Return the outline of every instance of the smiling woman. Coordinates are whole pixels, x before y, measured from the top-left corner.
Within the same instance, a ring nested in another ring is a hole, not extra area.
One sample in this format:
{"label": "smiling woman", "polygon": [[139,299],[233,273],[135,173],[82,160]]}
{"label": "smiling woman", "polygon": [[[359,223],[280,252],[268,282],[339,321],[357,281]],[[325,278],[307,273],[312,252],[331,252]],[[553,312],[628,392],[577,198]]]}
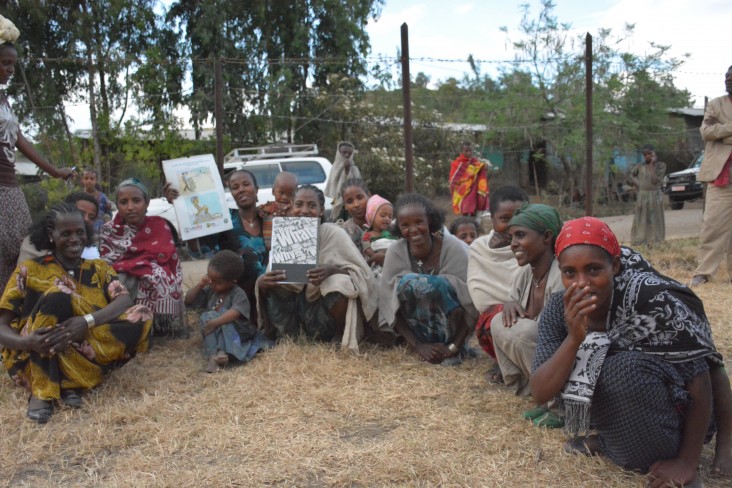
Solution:
{"label": "smiling woman", "polygon": [[81,255],[87,240],[87,228],[80,212],[73,204],[65,203],[54,206],[44,220],[37,222],[38,229],[46,229],[46,238],[42,246],[52,251],[50,255],[25,261],[16,268],[0,302],[0,342],[4,367],[16,385],[27,388],[31,394],[27,414],[30,419],[40,423],[48,422],[53,411],[53,401],[60,400],[67,406],[77,408],[82,406],[81,393],[99,384],[104,373],[123,364],[137,353],[147,350],[152,313],[144,307],[134,306],[127,290],[119,281],[113,268],[101,260],[84,260]]}
{"label": "smiling woman", "polygon": [[[4,288],[10,274],[15,266],[21,244],[31,223],[30,213],[22,191],[18,185],[15,174],[15,149],[19,150],[41,169],[54,177],[67,178],[74,175],[74,170],[67,168],[58,169],[45,160],[25,138],[19,128],[19,122],[12,110],[4,90],[0,90],[0,215],[4,225],[0,226],[0,289]],[[11,21],[0,15],[0,85],[6,85],[14,75],[18,54],[12,43],[19,37],[20,33]]]}
{"label": "smiling woman", "polygon": [[416,194],[410,194],[400,197],[396,204],[396,230],[400,240],[391,245],[384,260],[379,297],[379,307],[381,323],[401,335],[422,360],[437,364],[447,360],[452,363],[458,363],[467,350],[464,346],[470,330],[468,324],[474,324],[477,314],[469,294],[466,282],[468,258],[467,247],[453,236],[441,235],[444,217],[427,198]]}
{"label": "smiling woman", "polygon": [[[557,211],[549,206],[538,204],[525,204],[515,212],[508,226],[508,231],[511,237],[511,248],[519,266],[524,266],[514,280],[511,288],[509,300],[504,306],[503,311],[492,319],[491,330],[498,362],[505,384],[513,389],[517,395],[528,396],[530,392],[529,380],[535,350],[539,316],[551,294],[564,288],[557,264],[554,258],[553,245],[562,223]],[[539,408],[526,413],[529,417],[536,418],[545,427],[550,419],[553,424],[556,419],[548,415],[548,410]]]}
{"label": "smiling woman", "polygon": [[[260,310],[259,325],[272,337],[297,337],[301,335],[321,341],[339,340],[344,348],[358,350],[358,343],[363,337],[364,321],[368,321],[374,313],[375,301],[369,300],[375,291],[375,280],[364,258],[343,229],[333,223],[321,223],[319,229],[318,266],[307,272],[308,284],[284,284],[288,278],[284,270],[270,271],[261,276],[257,283],[257,298]],[[313,185],[302,185],[295,194],[293,205],[293,216],[323,218],[325,201],[324,193]]]}

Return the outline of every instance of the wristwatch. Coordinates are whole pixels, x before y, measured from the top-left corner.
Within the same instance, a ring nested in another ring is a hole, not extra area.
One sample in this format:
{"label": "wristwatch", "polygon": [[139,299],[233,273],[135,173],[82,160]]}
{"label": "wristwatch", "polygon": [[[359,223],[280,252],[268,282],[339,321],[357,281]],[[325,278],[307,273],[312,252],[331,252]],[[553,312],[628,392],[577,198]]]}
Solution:
{"label": "wristwatch", "polygon": [[459,350],[459,349],[454,343],[450,343],[448,346],[448,350],[453,354],[456,354]]}

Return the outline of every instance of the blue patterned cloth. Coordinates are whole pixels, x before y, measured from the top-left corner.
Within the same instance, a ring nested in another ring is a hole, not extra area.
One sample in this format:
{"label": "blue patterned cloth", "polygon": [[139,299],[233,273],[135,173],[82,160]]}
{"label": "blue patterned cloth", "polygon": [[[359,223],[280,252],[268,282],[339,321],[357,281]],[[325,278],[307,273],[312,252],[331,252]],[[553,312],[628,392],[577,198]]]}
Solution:
{"label": "blue patterned cloth", "polygon": [[400,303],[399,312],[419,341],[427,343],[440,343],[447,344],[451,342],[456,332],[448,319],[451,312],[461,307],[455,290],[444,276],[410,273],[401,277],[397,286],[397,297]]}
{"label": "blue patterned cloth", "polygon": [[230,209],[231,216],[233,227],[232,231],[235,235],[239,245],[237,251],[241,254],[246,266],[245,273],[249,275],[259,277],[265,272],[268,258],[268,254],[263,236],[254,236],[248,233],[243,226],[237,209]]}

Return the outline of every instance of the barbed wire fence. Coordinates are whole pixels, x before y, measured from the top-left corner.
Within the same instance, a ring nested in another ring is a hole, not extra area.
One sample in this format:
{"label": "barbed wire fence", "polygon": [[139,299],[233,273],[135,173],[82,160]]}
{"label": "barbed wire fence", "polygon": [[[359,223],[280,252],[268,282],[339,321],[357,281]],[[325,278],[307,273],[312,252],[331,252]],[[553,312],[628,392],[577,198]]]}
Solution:
{"label": "barbed wire fence", "polygon": [[[294,131],[292,137],[305,128],[312,125],[337,127],[351,134],[356,127],[361,131],[400,130],[403,125],[401,118],[394,115],[380,117],[367,117],[362,113],[346,114],[333,108],[344,103],[354,106],[360,102],[376,106],[394,104],[398,87],[396,82],[390,89],[379,89],[377,80],[366,76],[367,88],[352,91],[322,88],[293,91],[280,87],[275,90],[257,89],[234,83],[235,74],[226,71],[228,67],[262,65],[262,60],[257,58],[193,58],[186,61],[189,73],[194,66],[212,71],[217,60],[223,67],[227,93],[235,93],[243,100],[271,100],[277,98],[279,106],[292,107],[298,102],[325,101],[320,110],[310,115],[294,113],[283,114],[247,103],[240,104],[241,110],[224,109],[221,114],[223,125],[229,127],[241,120],[257,121],[258,126],[290,126]],[[457,133],[459,137],[468,136],[480,145],[490,147],[495,137],[540,130],[544,124],[541,120],[547,107],[538,103],[519,108],[505,107],[486,115],[486,121],[463,124],[456,120],[445,120],[438,116],[425,121],[415,116],[415,123],[423,133]],[[466,90],[449,92],[434,89],[413,92],[412,105],[430,113],[429,107],[442,106],[463,106],[471,101],[476,93]],[[157,93],[135,92],[135,102],[149,105],[176,95],[190,104],[193,98],[210,102],[216,98],[216,90],[210,83],[200,88],[194,88],[189,78],[182,89]],[[450,67],[459,77],[453,76],[459,84],[467,82],[472,74],[469,69],[452,68],[459,65],[468,65],[469,61],[463,58],[414,57],[409,59],[414,65],[427,68],[435,66]],[[339,57],[317,58],[281,58],[264,62],[265,67],[312,65],[341,65],[351,60]],[[397,57],[380,55],[365,57],[370,72],[378,69],[394,78],[401,60]],[[496,69],[523,67],[536,61],[528,59],[470,59],[474,66]],[[452,147],[437,151],[416,151],[417,156],[435,163],[450,161],[458,148]],[[658,132],[647,132],[648,137],[685,137],[693,134],[697,128],[658,127]],[[56,58],[28,57],[27,62],[45,64],[52,63],[87,65],[87,58]],[[111,56],[101,61],[140,65],[146,62],[144,58],[133,56]],[[575,55],[541,58],[542,63],[572,63],[582,59]],[[141,131],[150,128],[142,113],[138,113],[127,126]],[[628,68],[623,62],[605,63],[603,68],[615,74],[621,74]],[[622,131],[622,129],[604,119],[595,122],[596,130]],[[693,72],[676,69],[675,73],[698,76],[723,77],[722,72]],[[76,99],[63,102],[68,107],[89,107],[83,95],[77,95]],[[525,155],[528,150],[505,147],[500,149],[504,155]],[[99,130],[100,137],[111,137],[120,132],[118,126]],[[53,111],[59,108],[54,105],[34,105],[33,111]],[[509,112],[513,120],[531,121],[522,123],[508,123],[499,121],[508,118]],[[233,148],[245,143],[230,138],[229,143]],[[434,87],[449,80],[436,80],[429,86]],[[191,107],[186,104],[175,108],[179,112]],[[271,142],[279,142],[283,137],[273,136]],[[419,148],[419,140],[414,144]]]}

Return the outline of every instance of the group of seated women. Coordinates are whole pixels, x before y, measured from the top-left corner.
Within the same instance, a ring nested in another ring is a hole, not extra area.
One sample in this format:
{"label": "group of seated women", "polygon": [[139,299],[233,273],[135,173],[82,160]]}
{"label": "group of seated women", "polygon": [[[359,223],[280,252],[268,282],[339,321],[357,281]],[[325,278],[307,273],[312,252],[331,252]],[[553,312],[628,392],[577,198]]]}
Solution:
{"label": "group of seated women", "polygon": [[[526,194],[517,187],[498,188],[490,196],[492,231],[467,245],[444,229],[444,216],[428,198],[415,194],[402,195],[394,205],[368,191],[362,182],[345,181],[343,199],[349,221],[320,224],[319,264],[307,273],[308,284],[289,284],[284,270],[268,270],[268,249],[273,215],[324,217],[324,194],[312,185],[297,186],[294,176],[286,174],[275,183],[275,201],[257,206],[257,180],[249,171],[237,170],[227,181],[238,208],[230,210],[234,229],[199,242],[216,253],[205,274],[184,299],[207,310],[200,321],[210,373],[232,360],[244,362],[285,336],[340,342],[344,348],[356,349],[369,329],[398,335],[425,362],[454,364],[469,353],[466,343],[473,327],[482,348],[497,361],[487,378],[534,399],[537,405],[523,414],[538,426],[564,427],[571,436],[564,449],[589,455],[602,453],[621,466],[649,473],[650,486],[694,482],[703,443],[717,433],[714,471],[732,474],[732,393],[700,299],[690,289],[659,273],[635,251],[621,247],[609,227],[590,216],[563,224],[557,211],[545,205],[528,204]],[[56,403],[80,408],[82,393],[100,383],[102,375],[147,348],[150,335],[184,335],[182,277],[173,235],[163,219],[145,216],[150,194],[138,180],[128,178],[116,188],[117,216],[100,229],[98,259],[82,257],[93,232],[76,203],[57,204],[32,230],[28,244],[41,254],[19,263],[0,301],[0,341],[4,365],[14,382],[31,390],[27,416],[40,423],[49,421]],[[392,240],[384,251],[371,249],[379,239]],[[175,199],[177,192],[167,184],[166,197]],[[393,217],[392,227],[381,225]]]}

